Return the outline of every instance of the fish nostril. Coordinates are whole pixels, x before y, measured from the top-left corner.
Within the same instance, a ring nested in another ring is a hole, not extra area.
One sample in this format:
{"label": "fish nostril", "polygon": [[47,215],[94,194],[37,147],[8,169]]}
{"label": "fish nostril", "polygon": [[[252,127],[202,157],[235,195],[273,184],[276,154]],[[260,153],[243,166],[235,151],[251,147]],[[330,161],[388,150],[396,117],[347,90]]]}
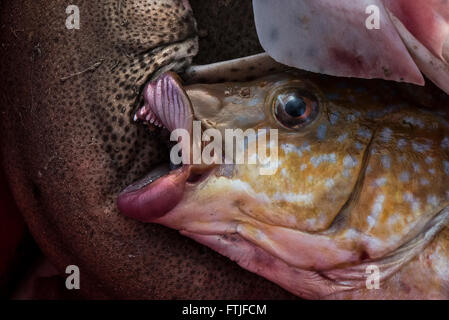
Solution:
{"label": "fish nostril", "polygon": [[196,168],[192,170],[191,170],[189,175],[186,181],[189,184],[194,185],[199,183],[203,181],[208,177],[211,172],[210,167],[209,169],[201,168]]}
{"label": "fish nostril", "polygon": [[370,257],[369,253],[365,250],[363,250],[360,255],[360,259],[361,261],[365,261],[370,259]]}
{"label": "fish nostril", "polygon": [[199,182],[203,176],[203,174],[199,173],[191,173],[188,178],[187,181],[189,183],[193,184]]}

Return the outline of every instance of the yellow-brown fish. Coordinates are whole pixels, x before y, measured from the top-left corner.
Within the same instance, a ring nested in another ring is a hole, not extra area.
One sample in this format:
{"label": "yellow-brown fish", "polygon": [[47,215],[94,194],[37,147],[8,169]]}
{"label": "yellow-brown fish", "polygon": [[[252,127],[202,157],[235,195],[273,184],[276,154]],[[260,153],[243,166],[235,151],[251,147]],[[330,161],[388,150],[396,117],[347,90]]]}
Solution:
{"label": "yellow-brown fish", "polygon": [[[256,273],[305,298],[341,297],[363,297],[380,298],[388,292],[389,297],[449,298],[449,145],[449,118],[444,111],[447,105],[428,110],[405,102],[395,90],[381,84],[370,88],[367,81],[354,87],[346,80],[332,82],[322,78],[293,71],[288,71],[244,83],[194,84],[183,88],[175,75],[167,72],[145,88],[145,106],[137,113],[137,117],[171,130],[183,127],[191,133],[193,120],[200,120],[203,130],[214,128],[225,135],[225,129],[278,129],[276,169],[274,175],[260,175],[261,164],[185,164],[170,171],[167,166],[159,167],[145,178],[124,190],[118,198],[119,209],[125,215],[147,222],[159,223],[175,229],[235,261],[244,268]],[[254,156],[248,148],[248,157]]]}

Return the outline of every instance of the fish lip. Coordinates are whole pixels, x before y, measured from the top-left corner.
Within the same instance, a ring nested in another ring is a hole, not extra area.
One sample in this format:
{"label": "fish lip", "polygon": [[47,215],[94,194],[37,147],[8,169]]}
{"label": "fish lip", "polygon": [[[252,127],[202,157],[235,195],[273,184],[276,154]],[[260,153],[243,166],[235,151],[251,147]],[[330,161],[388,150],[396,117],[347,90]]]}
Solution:
{"label": "fish lip", "polygon": [[145,177],[135,182],[126,188],[118,195],[117,202],[117,207],[122,214],[130,218],[144,222],[154,222],[169,213],[183,200],[186,189],[190,189],[195,188],[207,178],[213,170],[209,168],[200,167],[196,167],[192,165],[185,165],[170,171],[168,164],[162,164],[148,173]]}
{"label": "fish lip", "polygon": [[172,210],[182,199],[184,192],[185,182],[189,175],[190,171],[188,165],[171,171],[155,180],[151,179],[154,169],[147,176],[126,188],[120,193],[117,199],[117,206],[120,212],[127,217],[145,222],[151,222],[163,216]]}
{"label": "fish lip", "polygon": [[147,173],[147,175],[140,179],[135,181],[120,192],[119,196],[123,194],[126,194],[134,192],[139,190],[154,182],[158,179],[167,174],[171,171],[168,164],[164,163],[159,165],[155,168],[151,170]]}

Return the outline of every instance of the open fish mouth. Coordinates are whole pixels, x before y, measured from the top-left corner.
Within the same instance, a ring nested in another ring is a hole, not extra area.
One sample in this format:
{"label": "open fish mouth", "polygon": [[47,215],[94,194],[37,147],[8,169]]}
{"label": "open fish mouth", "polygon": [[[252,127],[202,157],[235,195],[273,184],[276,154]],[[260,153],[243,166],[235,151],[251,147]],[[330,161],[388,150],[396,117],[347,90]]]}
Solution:
{"label": "open fish mouth", "polygon": [[[174,73],[167,73],[148,84],[144,90],[145,104],[136,114],[136,118],[151,125],[165,128],[171,132],[180,129],[192,134],[194,117],[205,123],[223,127],[278,127],[281,131],[279,144],[280,156],[278,172],[271,177],[259,176],[250,165],[217,165],[191,164],[191,154],[182,154],[183,162],[178,165],[163,164],[154,169],[145,177],[123,190],[118,197],[118,208],[125,216],[142,221],[158,223],[172,228],[230,258],[246,269],[267,278],[299,296],[310,298],[323,297],[337,292],[364,287],[366,283],[366,268],[375,265],[380,271],[380,280],[388,278],[419,254],[449,222],[449,194],[447,189],[449,173],[448,151],[449,143],[447,123],[424,111],[398,107],[369,108],[362,112],[333,104],[331,109],[321,93],[312,93],[313,88],[293,74],[283,73],[245,84],[234,85],[226,84],[182,87],[179,79]],[[278,102],[287,104],[292,101],[287,110],[296,106],[305,112],[294,121],[278,110]],[[235,110],[243,105],[249,106],[249,111],[239,109],[245,117],[235,117]],[[177,141],[181,145],[193,143],[182,139]],[[303,98],[302,104],[295,100],[299,96]]]}
{"label": "open fish mouth", "polygon": [[[176,165],[171,162],[160,165],[148,173],[148,175],[124,189],[118,197],[118,208],[128,216],[141,221],[149,222],[162,216],[174,208],[183,197],[185,187],[194,185],[205,179],[210,172],[211,167],[189,165],[186,158],[186,164],[181,163]],[[190,135],[192,131],[193,112],[190,101],[180,83],[180,79],[176,74],[169,72],[162,75],[155,81],[149,82],[144,91],[145,104],[137,112],[134,119],[144,121],[149,125],[166,129],[170,132],[177,129],[185,129]],[[190,143],[190,141],[179,141],[183,143]],[[183,155],[188,157],[191,155]]]}

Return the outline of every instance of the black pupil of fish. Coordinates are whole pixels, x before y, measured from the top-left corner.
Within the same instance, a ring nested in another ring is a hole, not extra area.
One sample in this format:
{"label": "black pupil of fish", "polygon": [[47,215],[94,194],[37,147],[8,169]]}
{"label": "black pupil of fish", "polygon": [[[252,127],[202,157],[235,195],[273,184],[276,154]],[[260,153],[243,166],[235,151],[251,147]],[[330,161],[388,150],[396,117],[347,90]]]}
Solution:
{"label": "black pupil of fish", "polygon": [[303,115],[306,111],[307,105],[303,98],[302,98],[298,96],[294,96],[289,99],[285,105],[284,109],[287,114],[293,117],[299,117]]}

